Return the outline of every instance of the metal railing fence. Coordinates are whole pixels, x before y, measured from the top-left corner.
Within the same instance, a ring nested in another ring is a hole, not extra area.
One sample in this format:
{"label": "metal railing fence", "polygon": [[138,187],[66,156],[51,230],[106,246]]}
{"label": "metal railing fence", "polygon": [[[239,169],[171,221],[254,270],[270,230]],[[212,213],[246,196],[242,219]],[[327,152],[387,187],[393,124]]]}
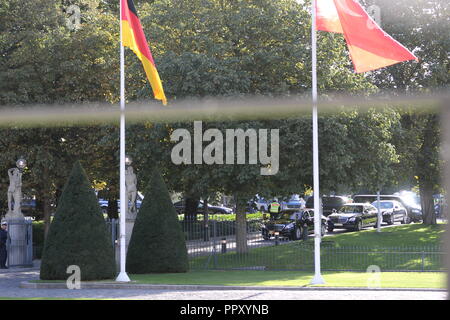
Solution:
{"label": "metal railing fence", "polygon": [[[291,241],[285,238],[276,238],[264,239],[261,231],[262,219],[248,220],[246,225],[245,254],[237,251],[236,231],[237,231],[236,221],[216,218],[214,220],[204,221],[179,221],[185,236],[191,270],[207,270],[211,269],[234,270],[291,270],[314,271],[314,249],[312,235],[306,240]],[[369,266],[377,266],[381,271],[416,272],[439,272],[446,271],[444,265],[445,251],[440,245],[376,247],[366,246],[341,246],[324,238],[321,245],[321,267],[323,271],[348,271],[365,272]],[[119,233],[119,220],[106,220],[111,234],[112,246],[116,243]]]}

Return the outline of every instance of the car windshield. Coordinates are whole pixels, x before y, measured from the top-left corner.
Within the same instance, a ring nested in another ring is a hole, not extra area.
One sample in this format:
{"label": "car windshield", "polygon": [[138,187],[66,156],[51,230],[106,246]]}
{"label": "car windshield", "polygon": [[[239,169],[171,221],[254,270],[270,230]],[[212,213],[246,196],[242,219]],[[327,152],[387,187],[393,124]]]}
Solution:
{"label": "car windshield", "polygon": [[348,205],[344,205],[340,210],[341,213],[362,213],[363,209],[363,207],[362,206]]}
{"label": "car windshield", "polygon": [[[393,203],[391,202],[380,202],[380,209],[392,209],[393,207]],[[371,204],[376,207],[377,207],[377,201],[376,201]]]}
{"label": "car windshield", "polygon": [[[347,200],[347,198],[343,197],[323,197],[322,199],[322,203],[324,206],[339,207],[343,205]],[[314,199],[315,198],[311,197],[306,201],[306,207],[309,208],[313,208],[314,206]]]}
{"label": "car windshield", "polygon": [[344,202],[345,201],[341,198],[337,197],[323,197],[322,201],[323,203],[323,205],[334,206],[339,206],[343,204]]}

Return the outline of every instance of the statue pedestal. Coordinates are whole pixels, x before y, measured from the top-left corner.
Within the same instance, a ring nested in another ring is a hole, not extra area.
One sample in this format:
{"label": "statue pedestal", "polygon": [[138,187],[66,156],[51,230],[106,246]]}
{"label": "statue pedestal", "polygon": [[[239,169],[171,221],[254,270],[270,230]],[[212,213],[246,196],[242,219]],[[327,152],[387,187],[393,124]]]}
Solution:
{"label": "statue pedestal", "polygon": [[[131,237],[135,222],[135,217],[136,215],[135,214],[133,219],[133,217],[127,217],[126,220],[126,229],[125,227],[126,233],[126,247],[125,251],[127,252]],[[120,270],[120,237],[117,245],[116,246],[116,260],[117,266]]]}
{"label": "statue pedestal", "polygon": [[8,235],[10,240],[7,247],[8,253],[8,261],[7,263],[9,267],[25,267],[32,266],[32,245],[30,246],[32,241],[31,236],[31,221],[26,221],[22,213],[19,214],[15,213],[9,212],[5,217],[8,224]]}

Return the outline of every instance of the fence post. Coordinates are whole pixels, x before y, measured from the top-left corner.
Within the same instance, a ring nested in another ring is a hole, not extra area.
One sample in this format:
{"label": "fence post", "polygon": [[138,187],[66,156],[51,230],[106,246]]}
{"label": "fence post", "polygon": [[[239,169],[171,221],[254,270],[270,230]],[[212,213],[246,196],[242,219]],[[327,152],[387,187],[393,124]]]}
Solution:
{"label": "fence post", "polygon": [[218,268],[217,267],[217,261],[216,248],[217,242],[216,244],[217,228],[217,220],[213,220],[213,253],[214,269]]}
{"label": "fence post", "polygon": [[422,272],[424,272],[424,263],[425,265],[424,261],[425,255],[425,253],[422,249],[422,254],[421,258],[422,264]]}

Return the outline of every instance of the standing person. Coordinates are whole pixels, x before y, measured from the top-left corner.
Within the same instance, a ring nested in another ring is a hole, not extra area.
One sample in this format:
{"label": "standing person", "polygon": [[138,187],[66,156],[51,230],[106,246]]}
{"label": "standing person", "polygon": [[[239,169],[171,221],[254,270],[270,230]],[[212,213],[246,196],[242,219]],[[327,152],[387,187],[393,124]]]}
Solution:
{"label": "standing person", "polygon": [[270,203],[269,207],[268,207],[271,219],[274,219],[277,214],[281,212],[281,205],[276,198]]}
{"label": "standing person", "polygon": [[306,202],[303,197],[300,197],[299,201],[300,203],[300,209],[304,209],[306,204]]}
{"label": "standing person", "polygon": [[7,224],[6,222],[2,222],[1,224],[0,235],[0,269],[7,269],[6,265],[7,255],[6,245],[7,239]]}

